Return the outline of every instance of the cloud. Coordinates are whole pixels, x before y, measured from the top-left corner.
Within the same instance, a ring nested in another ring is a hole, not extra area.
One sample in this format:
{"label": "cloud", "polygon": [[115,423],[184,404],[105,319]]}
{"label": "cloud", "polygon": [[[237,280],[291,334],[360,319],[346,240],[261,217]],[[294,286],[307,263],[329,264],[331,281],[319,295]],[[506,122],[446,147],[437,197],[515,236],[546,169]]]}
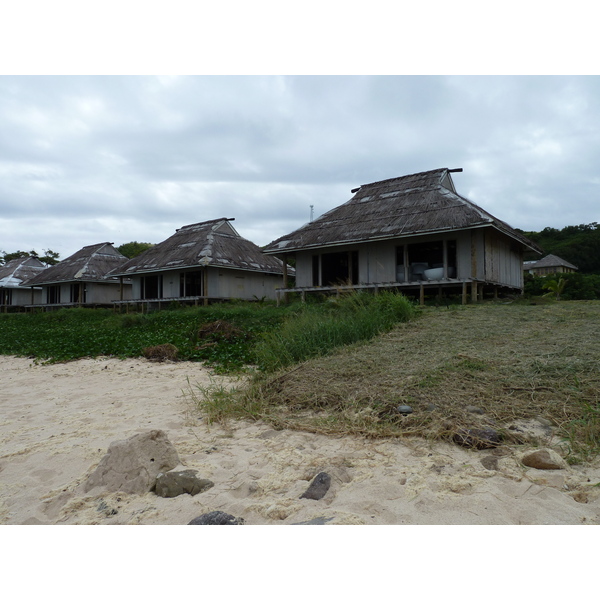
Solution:
{"label": "cloud", "polygon": [[1,250],[53,248],[64,257],[84,246],[102,241],[161,241],[183,225],[223,216],[235,218],[235,227],[242,235],[262,245],[304,224],[309,218],[312,204],[316,216],[350,199],[350,188],[382,179],[440,167],[465,168],[453,177],[458,191],[513,226],[528,230],[599,221],[597,166],[600,162],[600,81],[599,77],[349,76],[277,76],[95,77],[0,77],[0,162]]}

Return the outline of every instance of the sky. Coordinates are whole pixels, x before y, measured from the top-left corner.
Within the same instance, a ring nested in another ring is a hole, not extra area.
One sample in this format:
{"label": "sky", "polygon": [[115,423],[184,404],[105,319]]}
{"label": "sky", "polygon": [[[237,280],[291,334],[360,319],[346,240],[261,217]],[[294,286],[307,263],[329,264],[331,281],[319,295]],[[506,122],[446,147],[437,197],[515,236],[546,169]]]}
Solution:
{"label": "sky", "polygon": [[436,74],[429,63],[415,73],[386,73],[356,74],[343,63],[326,63],[327,73],[319,74],[318,63],[310,62],[305,69],[290,61],[290,75],[272,75],[284,71],[285,65],[268,63],[247,73],[226,62],[219,75],[202,66],[197,75],[153,75],[183,72],[155,60],[129,72],[121,73],[117,60],[87,72],[69,63],[38,75],[39,53],[19,70],[0,63],[0,252],[51,250],[65,258],[84,246],[109,241],[117,246],[130,241],[159,243],[184,225],[222,217],[235,218],[233,225],[242,236],[262,246],[352,198],[351,189],[380,180],[443,167],[464,169],[452,175],[458,192],[512,226],[529,232],[600,221],[600,77],[594,74],[542,74],[480,73]]}

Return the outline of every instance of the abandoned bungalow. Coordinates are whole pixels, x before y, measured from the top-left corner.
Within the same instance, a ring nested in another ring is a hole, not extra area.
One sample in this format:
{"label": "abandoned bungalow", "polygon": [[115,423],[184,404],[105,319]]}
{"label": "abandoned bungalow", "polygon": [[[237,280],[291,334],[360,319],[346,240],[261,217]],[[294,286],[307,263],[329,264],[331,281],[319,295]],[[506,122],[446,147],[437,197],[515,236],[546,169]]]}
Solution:
{"label": "abandoned bungalow", "polygon": [[550,254],[537,261],[526,261],[523,266],[524,271],[532,275],[541,276],[557,273],[571,273],[577,271],[578,268],[565,260],[555,255]]}
{"label": "abandoned bungalow", "polygon": [[272,242],[263,249],[264,253],[280,256],[284,261],[295,257],[296,285],[291,291],[301,292],[391,288],[419,297],[422,303],[426,294],[460,293],[465,304],[470,294],[474,301],[491,291],[495,296],[500,290],[521,292],[523,288],[523,249],[541,253],[538,247],[524,236],[456,192],[451,174],[463,170],[442,168],[363,185],[353,190],[354,196],[348,201],[295,231]]}
{"label": "abandoned bungalow", "polygon": [[40,303],[32,305],[47,308],[69,306],[112,306],[112,301],[129,297],[131,292],[131,282],[105,277],[109,272],[127,261],[126,257],[116,250],[111,243],[106,242],[87,246],[55,265],[48,268],[22,284],[28,287],[42,287],[42,295]]}
{"label": "abandoned bungalow", "polygon": [[234,219],[223,218],[184,226],[177,230],[174,235],[121,265],[111,273],[112,277],[131,277],[133,286],[131,302],[140,303],[150,306],[166,300],[196,304],[200,301],[206,305],[210,300],[275,298],[277,289],[283,285],[283,264],[278,258],[264,255],[258,246],[240,236],[230,223]]}
{"label": "abandoned bungalow", "polygon": [[7,312],[10,307],[19,307],[24,305],[37,303],[41,301],[42,293],[41,288],[37,288],[33,287],[29,289],[21,287],[21,284],[47,269],[47,265],[36,258],[32,257],[23,257],[11,260],[0,267],[0,310]]}

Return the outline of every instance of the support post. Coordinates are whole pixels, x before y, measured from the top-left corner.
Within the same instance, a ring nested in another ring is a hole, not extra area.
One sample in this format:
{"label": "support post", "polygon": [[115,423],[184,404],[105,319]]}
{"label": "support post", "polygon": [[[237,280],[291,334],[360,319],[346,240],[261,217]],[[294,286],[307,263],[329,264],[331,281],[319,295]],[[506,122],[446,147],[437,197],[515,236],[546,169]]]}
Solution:
{"label": "support post", "polygon": [[209,267],[205,266],[203,272],[203,294],[204,298],[203,301],[203,305],[206,306],[208,305],[208,268]]}
{"label": "support post", "polygon": [[472,301],[473,303],[477,303],[478,299],[478,283],[474,281],[471,284],[471,291]]}
{"label": "support post", "polygon": [[468,293],[467,282],[463,280],[462,287],[462,304],[465,305],[468,303]]}
{"label": "support post", "polygon": [[283,286],[285,290],[283,294],[284,298],[284,302],[286,305],[289,301],[288,292],[287,294],[288,284],[288,265],[287,263],[288,255],[284,254],[282,259],[283,263]]}
{"label": "support post", "polygon": [[420,305],[422,306],[425,304],[424,299],[425,301],[424,288],[424,284],[422,283],[421,282],[419,291],[420,299]]}

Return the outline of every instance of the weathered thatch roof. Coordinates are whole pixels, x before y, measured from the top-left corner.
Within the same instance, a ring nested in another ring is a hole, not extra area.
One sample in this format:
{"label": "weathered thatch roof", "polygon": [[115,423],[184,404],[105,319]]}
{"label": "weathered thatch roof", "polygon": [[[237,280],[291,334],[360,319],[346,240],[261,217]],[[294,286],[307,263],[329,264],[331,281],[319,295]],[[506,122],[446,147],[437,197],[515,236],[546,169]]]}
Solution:
{"label": "weathered thatch roof", "polygon": [[578,268],[565,260],[555,255],[550,254],[545,257],[537,261],[529,261],[524,264],[524,270],[528,271],[532,269],[545,268],[558,267],[562,266],[571,269],[578,270]]}
{"label": "weathered thatch roof", "polygon": [[266,253],[279,254],[300,250],[379,240],[481,227],[493,227],[511,237],[528,248],[538,251],[538,247],[524,236],[456,192],[450,173],[456,171],[443,168],[363,185],[356,190],[352,199],[293,232],[270,243],[263,249]]}
{"label": "weathered thatch roof", "polygon": [[258,246],[240,236],[230,224],[231,219],[223,218],[185,226],[177,230],[174,235],[150,248],[138,256],[131,259],[110,274],[113,275],[131,275],[178,269],[184,269],[203,266],[228,268],[276,274],[283,274],[283,264],[278,258],[264,255]]}
{"label": "weathered thatch roof", "polygon": [[31,257],[15,258],[4,265],[0,266],[0,287],[7,288],[15,288],[24,282],[42,272],[48,267],[36,258]]}
{"label": "weathered thatch roof", "polygon": [[43,272],[24,283],[28,286],[39,285],[48,285],[71,282],[105,282],[105,275],[118,266],[126,262],[127,258],[120,253],[108,242],[87,246],[55,265],[48,268]]}

